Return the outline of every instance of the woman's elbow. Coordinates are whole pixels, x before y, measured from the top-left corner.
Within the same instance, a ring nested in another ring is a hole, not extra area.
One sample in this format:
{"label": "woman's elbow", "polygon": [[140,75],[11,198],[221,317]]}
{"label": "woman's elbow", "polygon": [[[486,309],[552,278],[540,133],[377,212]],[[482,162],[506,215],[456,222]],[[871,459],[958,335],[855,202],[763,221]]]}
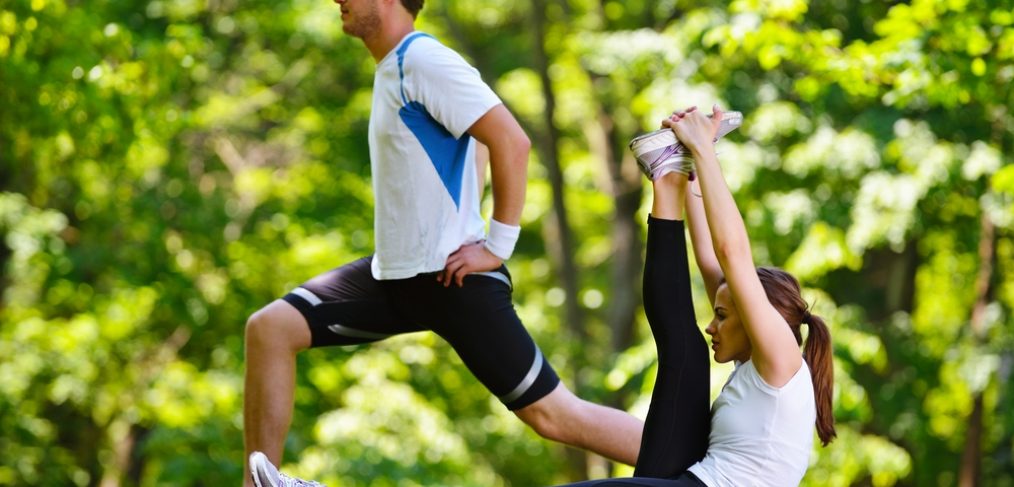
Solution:
{"label": "woman's elbow", "polygon": [[731,263],[743,260],[750,261],[752,266],[752,257],[748,240],[734,238],[732,239],[723,239],[715,244],[715,255],[722,267],[724,268]]}

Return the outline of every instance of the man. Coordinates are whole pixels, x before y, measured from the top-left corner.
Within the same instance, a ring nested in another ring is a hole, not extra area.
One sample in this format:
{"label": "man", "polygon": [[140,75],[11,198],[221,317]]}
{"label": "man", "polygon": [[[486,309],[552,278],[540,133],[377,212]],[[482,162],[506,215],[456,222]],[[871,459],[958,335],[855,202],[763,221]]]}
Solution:
{"label": "man", "polygon": [[[429,36],[414,31],[414,20],[424,0],[336,0],[340,6],[344,32],[361,39],[377,62],[369,136],[375,203],[375,255],[319,275],[253,314],[246,325],[246,372],[244,407],[245,447],[253,476],[245,475],[247,485],[295,485],[300,481],[278,473],[272,464],[279,464],[292,415],[296,354],[305,348],[373,342],[399,333],[432,330],[449,342],[476,377],[511,410],[541,436],[592,451],[627,464],[635,464],[644,423],[624,412],[582,401],[563,386],[519,320],[511,302],[511,281],[503,262],[509,258],[520,231],[530,141],[512,115],[473,69],[456,53]],[[488,236],[479,209],[479,183],[475,161],[476,140],[488,148],[494,204]]]}

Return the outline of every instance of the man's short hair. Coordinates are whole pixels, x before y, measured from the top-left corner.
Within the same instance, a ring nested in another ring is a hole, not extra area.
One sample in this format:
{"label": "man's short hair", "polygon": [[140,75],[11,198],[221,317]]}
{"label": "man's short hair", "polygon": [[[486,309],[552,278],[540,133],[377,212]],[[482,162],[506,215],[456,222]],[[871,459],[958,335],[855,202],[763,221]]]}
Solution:
{"label": "man's short hair", "polygon": [[411,13],[415,18],[423,6],[424,0],[401,0],[402,5]]}
{"label": "man's short hair", "polygon": [[419,15],[419,11],[423,9],[423,2],[427,0],[402,0],[402,4],[412,15],[414,17]]}

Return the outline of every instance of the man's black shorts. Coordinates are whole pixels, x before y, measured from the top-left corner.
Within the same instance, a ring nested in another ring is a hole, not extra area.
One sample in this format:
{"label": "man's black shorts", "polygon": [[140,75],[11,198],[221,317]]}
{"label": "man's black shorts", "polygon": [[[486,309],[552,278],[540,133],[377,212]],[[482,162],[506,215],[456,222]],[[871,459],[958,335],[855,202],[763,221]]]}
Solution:
{"label": "man's black shorts", "polygon": [[309,323],[313,347],[360,344],[377,341],[398,334],[430,330],[442,337],[452,346],[472,373],[511,410],[523,408],[549,394],[559,384],[559,378],[536,345],[518,317],[512,303],[512,283],[506,267],[490,272],[466,275],[462,288],[453,284],[448,287],[437,281],[436,273],[421,274],[408,279],[376,280],[371,273],[371,257],[366,257],[316,276],[282,298],[298,309]]}

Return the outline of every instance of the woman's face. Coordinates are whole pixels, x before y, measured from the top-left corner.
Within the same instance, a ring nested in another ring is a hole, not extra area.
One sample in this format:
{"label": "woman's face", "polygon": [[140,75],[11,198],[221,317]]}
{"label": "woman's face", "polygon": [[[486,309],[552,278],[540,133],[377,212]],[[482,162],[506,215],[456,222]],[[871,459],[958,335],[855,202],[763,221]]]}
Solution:
{"label": "woman's face", "polygon": [[712,338],[712,346],[716,362],[724,363],[734,360],[742,362],[749,360],[751,353],[751,344],[740,320],[740,316],[733,300],[727,284],[722,284],[716,292],[715,307],[715,316],[705,330]]}

